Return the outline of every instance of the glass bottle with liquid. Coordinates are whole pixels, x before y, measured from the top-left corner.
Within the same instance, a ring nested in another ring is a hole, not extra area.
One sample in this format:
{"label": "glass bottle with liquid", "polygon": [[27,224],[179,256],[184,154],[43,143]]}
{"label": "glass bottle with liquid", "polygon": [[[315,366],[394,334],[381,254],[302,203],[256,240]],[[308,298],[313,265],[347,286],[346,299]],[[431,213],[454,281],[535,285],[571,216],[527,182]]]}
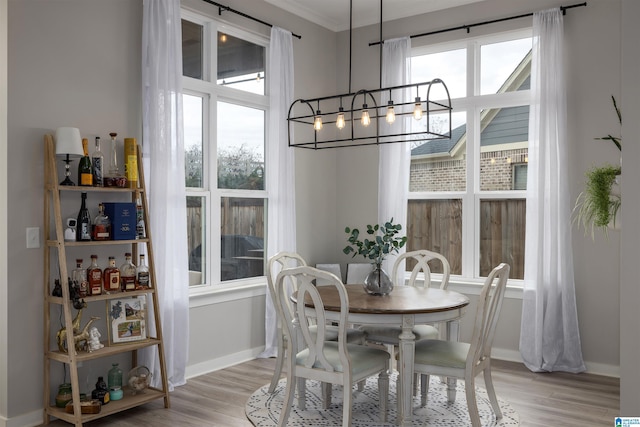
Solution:
{"label": "glass bottle with liquid", "polygon": [[105,186],[103,181],[104,173],[104,156],[100,148],[100,138],[98,135],[95,139],[95,150],[92,154],[93,180],[93,185],[99,187]]}
{"label": "glass bottle with liquid", "polygon": [[103,281],[102,280],[102,269],[98,266],[97,259],[97,255],[91,255],[91,263],[87,270],[87,277],[89,285],[89,295],[98,295],[102,294]]}
{"label": "glass bottle with liquid", "polygon": [[150,289],[150,276],[149,267],[146,265],[145,254],[140,254],[140,259],[139,264],[136,269],[136,289]]}
{"label": "glass bottle with liquid", "polygon": [[103,274],[103,291],[107,294],[116,293],[120,291],[120,272],[116,265],[115,257],[111,256],[109,258],[109,265],[104,269]]}
{"label": "glass bottle with liquid", "polygon": [[82,140],[83,153],[85,154],[81,158],[79,162],[78,169],[78,180],[80,186],[93,186],[93,176],[91,160],[88,153],[88,139],[84,138]]}
{"label": "glass bottle with liquid", "polygon": [[86,298],[89,294],[89,284],[87,279],[86,270],[82,267],[83,259],[76,259],[76,267],[72,273],[72,279],[74,283],[77,287],[80,298]]}
{"label": "glass bottle with liquid", "polygon": [[91,220],[89,212],[86,206],[87,193],[83,192],[81,194],[82,201],[81,202],[81,207],[77,217],[76,234],[76,241],[91,241]]}
{"label": "glass bottle with liquid", "polygon": [[136,191],[136,239],[142,239],[146,238],[146,230],[144,218],[144,209],[142,203],[142,197],[140,193]]}
{"label": "glass bottle with liquid", "polygon": [[128,251],[125,255],[125,262],[121,265],[120,270],[120,275],[121,291],[131,291],[135,290],[136,272],[136,268],[132,261],[132,255]]}
{"label": "glass bottle with liquid", "polygon": [[122,387],[123,375],[122,371],[119,367],[119,363],[113,363],[112,368],[108,372],[108,387],[110,395],[111,400],[118,400],[122,399],[123,395]]}
{"label": "glass bottle with liquid", "polygon": [[113,132],[109,134],[111,138],[111,145],[109,159],[109,166],[108,175],[112,177],[116,177],[120,176],[120,173],[118,165],[117,156],[117,144],[116,139],[117,133]]}
{"label": "glass bottle with liquid", "polygon": [[93,239],[98,241],[103,240],[111,240],[111,222],[109,217],[105,214],[104,210],[104,206],[101,202],[99,205],[99,214],[95,217],[93,227]]}

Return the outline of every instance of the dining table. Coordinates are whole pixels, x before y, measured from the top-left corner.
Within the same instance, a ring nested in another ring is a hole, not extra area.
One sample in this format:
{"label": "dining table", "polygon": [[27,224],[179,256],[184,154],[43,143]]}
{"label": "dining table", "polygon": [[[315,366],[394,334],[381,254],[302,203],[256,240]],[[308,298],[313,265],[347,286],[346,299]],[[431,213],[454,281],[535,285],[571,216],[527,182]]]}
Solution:
{"label": "dining table", "polygon": [[[413,398],[413,370],[415,351],[415,336],[412,332],[414,325],[421,324],[446,323],[445,339],[458,341],[459,337],[459,319],[463,317],[470,302],[468,297],[458,292],[427,287],[397,286],[388,295],[374,295],[367,293],[362,284],[346,284],[349,306],[348,321],[357,325],[400,326],[402,331],[399,337],[399,352],[398,361],[399,383],[397,390],[398,416],[396,425],[405,426],[411,425]],[[340,299],[337,290],[334,286],[318,286],[317,289],[323,302],[326,319],[334,322],[339,319]],[[455,401],[455,379],[448,379],[447,393],[449,402]],[[311,300],[306,300],[305,304],[310,311],[314,310]],[[292,302],[297,303],[295,292],[292,296]]]}

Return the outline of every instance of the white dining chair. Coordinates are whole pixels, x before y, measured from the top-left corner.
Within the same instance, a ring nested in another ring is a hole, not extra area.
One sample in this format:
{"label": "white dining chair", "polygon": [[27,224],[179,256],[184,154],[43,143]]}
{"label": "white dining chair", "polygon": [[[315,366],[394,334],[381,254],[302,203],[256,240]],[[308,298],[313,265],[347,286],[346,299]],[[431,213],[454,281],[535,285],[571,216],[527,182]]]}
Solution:
{"label": "white dining chair", "polygon": [[[394,264],[392,277],[397,278],[399,274],[404,275],[397,270],[403,265],[403,261],[414,260],[415,264],[412,269],[410,276],[406,284],[407,286],[422,287],[431,287],[431,268],[429,263],[435,261],[440,264],[443,272],[439,287],[441,289],[447,289],[450,275],[450,266],[446,258],[442,255],[438,253],[426,250],[416,250],[399,255]],[[402,331],[400,327],[393,327],[362,325],[361,329],[367,333],[367,341],[380,343],[389,346],[397,346],[399,343],[399,336]],[[441,335],[439,329],[432,325],[415,325],[413,329],[416,341],[424,339],[437,338]],[[418,275],[423,272],[422,278]],[[396,282],[395,286],[400,285]]]}
{"label": "white dining chair", "polygon": [[[386,422],[386,418],[389,382],[388,371],[390,358],[388,353],[383,350],[347,342],[347,322],[349,307],[349,301],[345,286],[337,276],[311,267],[299,267],[280,271],[276,281],[276,293],[287,339],[291,345],[287,347],[287,383],[283,406],[278,425],[286,426],[293,401],[295,384],[298,383],[298,406],[304,410],[306,401],[304,381],[310,379],[326,383],[343,385],[343,427],[351,426],[352,390],[353,384],[360,382],[373,375],[378,374],[380,422]],[[328,333],[326,316],[322,299],[314,283],[319,279],[325,280],[327,286],[334,286],[339,296],[340,308],[337,342],[325,340]],[[283,310],[291,299],[286,286],[287,281],[298,283],[297,304],[294,311]],[[312,315],[304,303],[311,299],[315,311]]]}
{"label": "white dining chair", "polygon": [[479,296],[472,337],[470,343],[432,339],[426,340],[416,343],[415,350],[414,372],[422,374],[427,376],[427,387],[423,389],[421,402],[424,407],[427,401],[429,375],[439,375],[464,379],[467,404],[472,427],[481,427],[476,399],[475,388],[475,378],[479,373],[484,372],[484,381],[488,396],[496,418],[500,419],[502,415],[497,399],[491,376],[491,349],[497,323],[500,313],[510,269],[508,264],[502,263],[494,268],[487,278]]}
{"label": "white dining chair", "polygon": [[346,284],[363,284],[365,279],[368,275],[374,268],[374,265],[369,263],[349,263],[347,266],[347,275]]}
{"label": "white dining chair", "polygon": [[[302,266],[307,266],[306,262],[298,253],[284,252],[280,252],[270,258],[267,263],[267,280],[269,292],[272,300],[278,311],[275,289],[275,281],[278,273],[286,269]],[[269,389],[269,394],[274,392],[281,375],[285,357],[286,340],[282,325],[282,318],[278,314],[276,327],[277,347],[277,353],[276,364]],[[347,331],[347,341],[360,344],[364,344],[366,339],[366,333],[359,329],[349,328]],[[335,341],[338,339],[338,330],[337,326],[329,326],[326,328],[325,339]],[[286,284],[290,295],[297,290],[297,282],[293,278]],[[294,311],[292,301],[288,301],[283,309],[290,312]],[[359,384],[360,389],[365,385]]]}
{"label": "white dining chair", "polygon": [[[323,271],[327,271],[335,275],[342,280],[343,280],[343,278],[340,264],[336,263],[319,263],[321,264],[316,264],[316,268]],[[321,286],[325,284],[325,283],[321,281],[318,283],[316,283],[316,285]]]}

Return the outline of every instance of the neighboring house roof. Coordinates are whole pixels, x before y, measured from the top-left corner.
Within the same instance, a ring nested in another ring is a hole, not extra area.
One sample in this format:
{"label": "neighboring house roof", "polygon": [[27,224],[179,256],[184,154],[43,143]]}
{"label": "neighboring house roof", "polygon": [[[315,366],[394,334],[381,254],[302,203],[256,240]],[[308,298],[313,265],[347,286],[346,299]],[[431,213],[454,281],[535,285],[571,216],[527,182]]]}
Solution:
{"label": "neighboring house roof", "polygon": [[[529,105],[523,106],[484,110],[481,120],[481,146],[487,146],[526,141],[528,140]],[[427,141],[411,150],[411,157],[438,157],[446,155],[453,156],[466,142],[466,124],[465,124],[451,130],[451,138]],[[528,90],[530,86],[530,68],[531,52],[529,52],[497,92],[500,93],[517,90]]]}

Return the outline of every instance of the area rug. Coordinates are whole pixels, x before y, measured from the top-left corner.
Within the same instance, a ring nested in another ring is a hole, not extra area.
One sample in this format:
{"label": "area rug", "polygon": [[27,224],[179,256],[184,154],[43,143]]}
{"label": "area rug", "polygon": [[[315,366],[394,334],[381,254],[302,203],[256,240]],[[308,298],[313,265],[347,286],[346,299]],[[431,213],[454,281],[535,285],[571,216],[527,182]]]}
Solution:
{"label": "area rug", "polygon": [[[463,381],[458,381],[456,400],[453,404],[448,404],[446,396],[446,386],[439,377],[431,377],[427,407],[420,407],[420,397],[414,397],[412,426],[435,426],[458,427],[470,425]],[[342,425],[342,388],[334,385],[332,393],[332,404],[328,410],[323,410],[319,382],[307,380],[306,410],[300,411],[297,407],[297,399],[294,400],[287,426],[324,427]],[[388,427],[396,425],[397,410],[395,389],[397,373],[390,377],[390,387],[387,418],[387,423],[380,423],[379,416],[377,377],[369,377],[363,391],[359,392],[355,386],[353,392],[352,427]],[[283,403],[287,379],[282,379],[273,394],[268,393],[269,384],[264,386],[254,392],[247,402],[245,409],[248,419],[257,427],[268,427],[277,426]],[[504,417],[496,421],[485,389],[478,387],[476,393],[482,427],[496,427],[519,426],[519,417],[516,411],[505,401],[499,398],[499,404]]]}

